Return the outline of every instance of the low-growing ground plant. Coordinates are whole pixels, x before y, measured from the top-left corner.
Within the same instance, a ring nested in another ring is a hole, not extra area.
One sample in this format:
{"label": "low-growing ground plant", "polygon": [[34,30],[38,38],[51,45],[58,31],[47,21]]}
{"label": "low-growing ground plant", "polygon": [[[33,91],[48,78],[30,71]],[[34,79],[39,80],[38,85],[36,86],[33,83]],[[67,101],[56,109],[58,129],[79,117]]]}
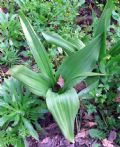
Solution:
{"label": "low-growing ground plant", "polygon": [[5,79],[4,83],[1,85],[0,86],[0,133],[0,145],[6,146],[10,144],[15,145],[13,146],[21,147],[21,145],[24,146],[24,142],[26,138],[27,137],[31,135],[33,137],[37,140],[39,140],[39,137],[37,131],[38,131],[42,130],[40,126],[37,121],[38,121],[38,118],[43,118],[44,113],[48,112],[47,111],[46,104],[41,100],[34,96],[34,98],[31,94],[28,89],[24,89],[26,88],[18,81],[15,79],[11,78],[9,79]]}
{"label": "low-growing ground plant", "polygon": [[7,7],[6,9],[6,13],[4,10],[5,8],[0,7],[0,64],[4,65],[8,65],[9,67],[15,64],[17,64],[19,53],[18,53],[20,49],[20,47],[24,44],[21,41],[21,34],[19,30],[20,26],[18,22],[17,24],[17,18],[18,20],[17,14],[12,13],[8,12]]}
{"label": "low-growing ground plant", "polygon": [[[32,56],[28,56],[31,54],[27,54],[27,49],[26,44],[25,44],[23,35],[20,30],[20,27],[18,22],[17,11],[20,9],[27,15],[29,19],[37,33],[39,33],[45,30],[48,30],[56,32],[63,36],[65,36],[69,39],[72,35],[78,37],[80,33],[81,29],[75,22],[76,16],[78,12],[79,6],[80,6],[85,3],[84,2],[84,1],[80,2],[76,1],[73,2],[68,0],[66,1],[62,0],[56,1],[50,1],[38,0],[32,1],[28,0],[22,1],[24,0],[18,0],[7,2],[7,0],[0,2],[0,31],[1,35],[0,50],[0,59],[1,64],[5,64],[9,66],[10,68],[13,64],[17,64],[21,61],[20,60],[17,56],[21,57],[21,51],[25,51],[23,52],[28,55],[27,56],[28,59]],[[54,55],[52,49],[56,50],[56,48],[55,44],[54,46],[49,46],[49,52],[50,52],[49,56],[53,56],[56,57],[58,52],[54,51]],[[3,46],[3,41],[5,45],[5,47],[3,47]],[[48,44],[45,44],[47,47],[48,49]]]}
{"label": "low-growing ground plant", "polygon": [[[108,76],[101,76],[99,79],[98,86],[94,87],[85,98],[87,102],[87,106],[85,102],[85,104],[89,115],[91,113],[95,115],[95,121],[98,125],[97,128],[103,131],[108,134],[112,130],[119,130],[119,126],[118,124],[120,123],[119,116],[119,88],[120,82],[119,80],[120,76],[119,71],[120,73],[120,63],[119,65],[120,57],[120,48],[119,35],[116,40],[113,35],[112,37],[111,35],[111,42],[109,39],[109,44],[107,40],[106,42],[107,34],[102,33],[106,36],[103,36],[104,42],[102,48],[102,52],[99,54],[101,55],[99,58],[96,70],[103,73]],[[104,18],[108,16],[106,13],[107,11],[104,9],[103,13],[101,17],[101,21],[99,21],[99,25],[96,25],[94,34],[97,34],[97,36],[100,31],[100,34],[103,30],[105,33],[104,29],[100,28],[101,27],[104,25]],[[112,16],[115,15],[119,18],[119,15],[114,12],[116,11],[112,11],[114,9],[110,6],[112,3],[112,1],[107,1],[109,2],[105,5],[110,9],[111,8]],[[89,108],[91,105],[91,104],[92,102],[92,106],[90,110]],[[108,31],[108,37],[109,35],[110,31],[109,33]],[[89,99],[91,101],[88,101],[88,97]],[[119,19],[116,20],[119,21]],[[111,25],[106,25],[109,26]],[[112,43],[115,42],[117,43]],[[119,138],[117,141],[118,142]]]}
{"label": "low-growing ground plant", "polygon": [[20,0],[16,0],[16,2],[20,8],[26,15],[27,12],[27,15],[34,28],[37,33],[40,33],[46,30],[54,31],[54,32],[58,33],[62,36],[71,37],[72,35],[76,35],[75,32],[79,26],[78,27],[75,23],[76,16],[78,12],[78,7],[85,3],[83,2],[85,1],[79,2],[77,0],[73,1],[65,0],[66,1],[62,0],[56,1],[58,0],[50,1],[39,0],[31,1],[30,0],[24,1]]}

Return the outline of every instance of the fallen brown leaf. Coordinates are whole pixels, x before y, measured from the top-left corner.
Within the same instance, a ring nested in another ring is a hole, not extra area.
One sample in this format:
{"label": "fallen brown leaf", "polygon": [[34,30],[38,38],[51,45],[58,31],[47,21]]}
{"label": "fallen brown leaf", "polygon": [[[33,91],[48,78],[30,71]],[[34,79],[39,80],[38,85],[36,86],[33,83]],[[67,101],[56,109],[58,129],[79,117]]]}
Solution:
{"label": "fallen brown leaf", "polygon": [[58,84],[62,89],[64,86],[64,80],[62,76],[60,75],[58,79],[57,85]]}
{"label": "fallen brown leaf", "polygon": [[113,141],[117,138],[117,134],[114,130],[110,132],[108,139],[110,141],[113,143]]}
{"label": "fallen brown leaf", "polygon": [[43,139],[41,143],[44,144],[48,143],[51,139],[49,138],[51,137],[45,137],[47,138]]}
{"label": "fallen brown leaf", "polygon": [[94,117],[92,115],[88,115],[86,112],[85,115],[84,114],[83,119],[93,121]]}
{"label": "fallen brown leaf", "polygon": [[78,84],[75,86],[76,91],[79,92],[84,89],[86,88],[86,86],[84,82],[82,82]]}
{"label": "fallen brown leaf", "polygon": [[118,97],[113,101],[120,103],[120,97]]}
{"label": "fallen brown leaf", "polygon": [[95,122],[87,122],[85,125],[85,126],[92,127],[96,126],[98,124]]}
{"label": "fallen brown leaf", "polygon": [[8,75],[11,75],[10,70],[9,70],[4,74]]}
{"label": "fallen brown leaf", "polygon": [[112,142],[106,139],[105,138],[102,142],[103,146],[106,147],[115,147],[112,143]]}
{"label": "fallen brown leaf", "polygon": [[79,145],[87,145],[88,147],[89,143],[89,140],[88,139],[78,138],[79,139],[75,140],[78,144],[79,142]]}
{"label": "fallen brown leaf", "polygon": [[79,138],[86,138],[88,135],[88,130],[83,129],[76,135],[76,139]]}
{"label": "fallen brown leaf", "polygon": [[7,13],[8,11],[6,8],[0,7],[0,13]]}

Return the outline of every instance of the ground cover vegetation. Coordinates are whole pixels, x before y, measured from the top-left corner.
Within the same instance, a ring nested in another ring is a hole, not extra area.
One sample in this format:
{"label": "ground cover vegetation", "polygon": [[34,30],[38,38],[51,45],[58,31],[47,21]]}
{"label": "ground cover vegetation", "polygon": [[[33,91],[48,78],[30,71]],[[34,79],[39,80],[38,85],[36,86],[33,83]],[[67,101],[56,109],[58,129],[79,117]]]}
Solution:
{"label": "ground cover vegetation", "polygon": [[[48,119],[50,120],[46,127],[47,127],[55,121],[60,129],[59,131],[69,142],[62,142],[64,146],[72,146],[68,143],[72,143],[79,146],[85,146],[97,147],[101,146],[108,147],[120,146],[120,126],[119,128],[120,120],[120,79],[120,63],[120,5],[119,1],[107,0],[99,0],[91,1],[77,0],[73,1],[69,0],[56,0],[52,1],[38,0],[5,0],[0,2],[0,83],[1,81],[0,90],[0,147],[12,145],[17,147],[46,145],[47,146],[61,146],[60,144],[61,138],[60,137],[55,145],[55,139],[54,137],[52,142],[51,139],[45,136],[46,130],[43,126],[44,121]],[[40,135],[44,134],[44,139],[41,141]]]}

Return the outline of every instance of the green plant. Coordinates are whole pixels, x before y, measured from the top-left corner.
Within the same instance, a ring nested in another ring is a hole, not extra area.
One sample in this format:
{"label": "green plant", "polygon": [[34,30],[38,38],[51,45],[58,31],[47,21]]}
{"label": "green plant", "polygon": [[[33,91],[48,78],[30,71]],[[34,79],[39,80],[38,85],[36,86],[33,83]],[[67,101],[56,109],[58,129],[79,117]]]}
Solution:
{"label": "green plant", "polygon": [[[19,25],[20,24],[16,23],[17,15],[16,14],[12,14],[8,13],[0,12],[0,27],[1,31],[0,29],[2,35],[7,37],[7,39],[11,39],[11,41],[16,41],[13,39],[17,39],[20,35],[18,29],[19,31]],[[16,29],[15,30],[15,31],[12,30]]]}
{"label": "green plant", "polygon": [[34,28],[36,31],[38,33],[47,29],[51,31],[54,31],[62,35],[62,36],[66,35],[64,36],[75,35],[73,34],[78,26],[76,26],[76,24],[74,22],[76,18],[77,11],[79,7],[80,6],[85,2],[79,2],[76,0],[73,2],[72,2],[68,0],[62,0],[56,1],[58,0],[52,1],[48,1],[40,0],[42,1],[37,0],[33,1],[28,0],[26,1],[22,1],[16,0],[16,2],[19,6],[22,11],[27,14],[28,17],[32,23]]}
{"label": "green plant", "polygon": [[[79,48],[80,46],[81,45],[73,41],[71,43],[67,41],[65,42],[62,38],[62,42],[60,37],[56,37],[56,45],[61,40],[61,44],[65,45],[64,50],[71,56],[66,56],[66,58],[57,70],[55,73],[52,68],[49,60],[48,55],[37,35],[34,31],[32,27],[27,19],[23,14],[24,13],[20,13],[20,19],[22,28],[33,55],[40,70],[40,72],[36,73],[27,68],[22,65],[13,67],[10,71],[13,76],[21,81],[27,85],[32,92],[38,95],[46,97],[46,101],[48,108],[53,115],[65,137],[72,142],[74,142],[74,123],[75,117],[79,108],[79,100],[78,95],[74,89],[72,87],[77,83],[89,76],[97,76],[101,74],[91,72],[95,67],[96,61],[98,60],[100,45],[101,47],[101,35],[99,35],[94,39],[83,49]],[[66,46],[70,46],[67,49]],[[76,52],[74,51],[77,50]]]}
{"label": "green plant", "polygon": [[[18,59],[19,59],[18,54],[18,52],[21,46],[23,46],[23,43],[21,42],[22,38],[21,40],[20,26],[18,22],[17,24],[17,18],[18,20],[17,14],[14,14],[11,9],[11,13],[6,13],[3,11],[0,11],[0,39],[1,37],[0,42],[0,51],[1,55],[0,62],[1,62],[0,64],[5,64],[9,66],[10,66],[17,63]],[[1,10],[5,8],[3,8],[1,7]]]}
{"label": "green plant", "polygon": [[88,106],[87,104],[87,109],[88,115],[91,115],[92,113],[96,113],[96,107],[94,105],[90,104]]}
{"label": "green plant", "polygon": [[97,129],[90,129],[89,132],[90,137],[98,139],[100,139],[100,140],[105,138],[105,136],[106,136],[104,132]]}
{"label": "green plant", "polygon": [[[120,56],[119,58],[120,45],[119,41],[113,45],[111,46],[113,47],[109,46],[108,45],[106,40],[107,36],[106,30],[107,32],[109,25],[110,27],[110,18],[112,14],[114,14],[114,18],[116,13],[114,13],[113,8],[114,8],[113,1],[108,0],[106,5],[104,9],[100,19],[94,29],[94,33],[93,31],[94,37],[100,33],[101,34],[102,32],[102,45],[100,50],[100,54],[98,64],[96,70],[103,73],[107,75],[106,77],[100,77],[99,82],[100,80],[98,88],[97,87],[96,92],[94,90],[93,94],[95,97],[96,93],[98,98],[100,100],[99,98],[102,97],[101,102],[106,101],[108,96],[106,93],[110,93],[110,90],[117,84],[116,80],[117,82],[119,78],[119,73],[120,69],[119,62]],[[118,18],[118,14],[116,17]],[[118,20],[119,22],[119,19]]]}
{"label": "green plant", "polygon": [[11,46],[10,45],[7,41],[4,41],[4,43],[1,43],[0,46],[0,53],[1,51],[0,60],[0,64],[11,66],[15,64],[16,64],[19,59],[18,55],[18,51],[13,48],[15,47]]}
{"label": "green plant", "polygon": [[[75,117],[79,108],[79,101],[78,97],[81,93],[77,94],[73,87],[82,80],[86,80],[93,87],[93,79],[95,80],[94,82],[98,81],[98,79],[92,78],[87,78],[87,77],[104,75],[106,72],[100,69],[104,69],[103,62],[106,57],[106,33],[109,22],[113,8],[113,1],[108,0],[102,15],[96,27],[93,39],[89,44],[85,46],[79,39],[74,39],[66,40],[59,36],[53,33],[48,33],[44,32],[42,33],[45,39],[50,42],[62,48],[67,55],[60,66],[56,70],[52,69],[51,64],[45,49],[29,22],[22,12],[20,15],[20,19],[23,30],[24,33],[33,55],[39,68],[40,72],[36,73],[25,67],[21,65],[20,66],[16,66],[11,69],[11,73],[14,77],[18,79],[27,85],[30,90],[34,93],[41,96],[46,97],[47,107],[54,117],[60,128],[65,137],[72,142],[74,142],[74,123]],[[104,74],[92,73],[93,69],[99,72],[105,73]],[[97,67],[96,64],[97,60],[98,62]]]}
{"label": "green plant", "polygon": [[[117,54],[119,51],[119,40],[117,43],[114,47],[110,49],[110,52],[108,51],[107,49],[108,49],[106,42],[107,34],[107,30],[109,26],[110,22],[110,18],[112,14],[112,11],[114,7],[113,1],[108,0],[108,1],[105,7],[101,16],[101,17],[97,23],[98,24],[94,26],[93,38],[95,38],[97,34],[98,35],[102,35],[102,40],[101,47],[99,55],[99,59],[97,63],[96,69],[95,70],[102,73],[106,74],[108,76],[102,77],[100,77],[99,80],[97,79],[92,79],[93,81],[90,82],[89,78],[87,82],[87,84],[88,82],[90,87],[86,87],[88,88],[80,92],[79,96],[80,96],[87,92],[96,87],[98,83],[97,81],[101,81],[103,81],[102,82],[104,89],[105,90],[108,85],[107,81],[109,80],[110,81],[113,76],[114,73],[118,74],[119,72],[119,61],[118,63],[119,57],[116,56],[116,57],[110,55],[110,53],[111,52],[116,50]],[[68,55],[72,55],[71,54],[72,51],[73,54],[74,52],[73,48],[75,48],[75,52],[79,46],[79,49],[83,49],[85,45],[84,44],[84,43],[80,41],[81,40],[75,38],[73,41],[73,39],[69,39],[70,41],[64,39],[54,33],[53,34],[47,33],[43,33],[44,38],[45,38],[48,42],[56,44],[58,46],[62,47]],[[114,68],[110,65],[114,64],[115,65]],[[101,95],[103,91],[101,87]],[[69,52],[70,49],[71,52],[70,52]],[[103,100],[104,102],[104,97]],[[117,48],[115,49],[113,48]],[[93,82],[94,81],[94,84]]]}
{"label": "green plant", "polygon": [[6,147],[10,145],[12,145],[18,147],[24,147],[24,144],[23,139],[22,139],[16,134],[12,131],[10,130],[0,130],[0,147],[4,147],[2,146]]}
{"label": "green plant", "polygon": [[40,99],[34,98],[33,97],[27,89],[18,81],[12,78],[8,79],[5,79],[4,83],[1,85],[0,86],[0,129],[7,132],[6,133],[5,136],[8,137],[8,134],[18,136],[18,139],[26,139],[24,138],[30,135],[36,139],[38,140],[39,139],[38,134],[34,128],[35,128],[39,130],[41,129],[40,127],[38,128],[38,121],[37,123],[38,118],[43,117],[43,114],[47,111],[45,103],[43,103]]}
{"label": "green plant", "polygon": [[[97,111],[101,118],[98,121],[96,120],[99,125],[98,124],[98,128],[103,129],[107,132],[107,131],[112,129],[113,128],[119,128],[119,121],[117,116],[119,115],[119,112],[117,112],[118,108],[118,102],[114,102],[116,101],[117,93],[119,87],[120,81],[119,82],[120,74],[119,76],[120,68],[120,43],[118,37],[114,44],[111,45],[111,41],[109,46],[108,42],[106,41],[107,34],[103,33],[104,34],[103,39],[105,43],[107,44],[103,43],[103,48],[102,46],[103,51],[101,51],[101,55],[98,62],[97,71],[99,71],[107,75],[103,77],[103,76],[99,78],[98,86],[94,87],[90,92],[88,97],[92,97],[94,101],[95,106],[97,106]],[[105,23],[102,22],[104,22],[103,19],[107,19],[103,17],[107,17],[106,13],[110,10],[109,14],[113,13],[115,11],[111,11],[113,10],[112,1],[108,1],[102,15],[100,20],[96,28],[96,30],[98,30],[96,34],[98,35],[98,32],[102,30],[101,27],[103,27]],[[109,23],[106,29],[108,29]],[[108,6],[108,10],[106,9]]]}
{"label": "green plant", "polygon": [[[60,34],[61,36],[66,38],[69,39],[72,37],[80,38],[82,36],[81,33],[82,33],[81,30],[80,26],[76,25],[75,20],[76,22],[76,15],[78,14],[78,10],[80,6],[85,2],[83,1],[78,2],[77,0],[72,1],[66,0],[62,0],[56,1],[58,0],[51,1],[37,0],[33,1],[29,0],[24,1],[16,0],[16,2],[21,10],[26,14],[30,21],[35,31],[40,35],[41,32],[46,31],[52,31]],[[43,40],[44,47],[49,49],[49,53],[53,55],[53,49],[54,47],[56,51],[56,46],[52,44],[51,45],[45,44],[47,43]],[[57,52],[54,52],[54,57],[58,56],[57,55]]]}
{"label": "green plant", "polygon": [[[16,15],[14,15],[10,16],[8,13],[0,12],[0,34],[1,32],[0,37],[1,37],[0,44],[0,48],[1,56],[0,60],[1,62],[0,64],[13,65],[18,60],[17,51],[16,52],[15,47],[17,47],[19,43],[17,44],[16,38],[17,39],[18,37],[18,27],[15,22],[17,22],[13,19],[16,19]],[[14,29],[17,30],[17,31],[13,31]],[[15,44],[14,42],[15,40]]]}
{"label": "green plant", "polygon": [[115,9],[112,13],[112,17],[114,21],[112,22],[110,27],[111,31],[109,33],[110,39],[111,37],[111,42],[113,43],[117,42],[120,38],[120,14],[119,16],[120,12],[120,8],[118,7],[119,5],[119,1],[115,1],[115,5],[116,3],[115,8]]}

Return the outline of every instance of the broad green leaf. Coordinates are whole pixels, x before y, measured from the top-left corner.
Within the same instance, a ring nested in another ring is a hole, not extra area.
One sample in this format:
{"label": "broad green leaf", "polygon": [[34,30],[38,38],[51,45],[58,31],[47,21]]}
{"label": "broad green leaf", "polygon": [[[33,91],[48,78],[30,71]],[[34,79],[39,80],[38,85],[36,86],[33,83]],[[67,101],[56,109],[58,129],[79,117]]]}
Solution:
{"label": "broad green leaf", "polygon": [[[76,77],[71,78],[71,83],[73,81],[74,84],[74,80],[75,81],[79,79],[83,80],[87,77],[91,77],[102,76],[106,76],[106,74],[97,73],[91,72],[87,72],[82,74],[76,75]],[[65,84],[68,85],[68,83]]]}
{"label": "broad green leaf", "polygon": [[25,146],[24,141],[22,138],[20,139],[18,139],[16,143],[15,142],[14,147],[26,147],[28,146]]}
{"label": "broad green leaf", "polygon": [[8,121],[12,121],[14,119],[15,115],[15,113],[11,113],[10,115],[5,115],[1,117],[0,118],[0,127],[1,127]]}
{"label": "broad green leaf", "polygon": [[55,33],[51,33],[53,32],[49,33],[43,32],[42,34],[43,36],[47,41],[56,45],[63,48],[68,55],[70,55],[77,50],[79,50],[83,48],[84,46],[85,48],[85,45],[82,41],[77,38],[73,38],[69,39],[69,41],[62,38],[62,37]]}
{"label": "broad green leaf", "polygon": [[69,39],[70,42],[75,45],[76,50],[79,50],[84,48],[85,46],[85,44],[79,39],[75,37],[76,38],[73,38]]}
{"label": "broad green leaf", "polygon": [[8,117],[4,116],[0,118],[0,127],[1,127],[10,119]]}
{"label": "broad green leaf", "polygon": [[32,53],[37,63],[38,67],[39,67],[41,72],[45,75],[51,79],[51,82],[54,86],[54,76],[52,72],[52,70],[48,56],[46,51],[43,45],[37,35],[33,29],[31,25],[27,19],[22,12],[21,14],[20,12],[20,20],[23,31],[27,41],[30,47]]}
{"label": "broad green leaf", "polygon": [[109,54],[113,57],[114,56],[118,56],[119,53],[120,55],[120,39],[110,50],[108,53]]}
{"label": "broad green leaf", "polygon": [[82,75],[88,72],[91,72],[95,67],[97,59],[98,61],[99,52],[101,45],[101,36],[97,36],[91,43],[90,41],[90,44],[81,50],[78,51],[72,55],[67,57],[66,58],[62,65],[61,65],[56,73],[56,78],[57,80],[60,75],[63,77],[65,84],[64,89],[66,89],[66,88],[74,86],[74,85],[84,79],[86,77],[79,77],[74,80],[70,80],[79,75]]}
{"label": "broad green leaf", "polygon": [[74,124],[75,118],[79,108],[79,101],[78,96],[75,90],[73,89],[68,90],[64,93],[60,94],[52,92],[50,88],[47,93],[46,98],[47,105],[49,110],[52,114],[57,123],[65,137],[71,142],[74,142]]}
{"label": "broad green leaf", "polygon": [[11,75],[25,84],[29,87],[29,89],[37,95],[41,96],[45,96],[47,91],[48,90],[50,86],[50,82],[40,74],[38,73],[36,73],[26,67],[22,65],[17,65],[19,66],[16,66],[10,69],[10,71]]}
{"label": "broad green leaf", "polygon": [[9,103],[7,103],[1,99],[0,100],[0,107],[5,107],[3,108],[10,109],[11,111],[12,107],[9,105],[7,104]]}
{"label": "broad green leaf", "polygon": [[82,77],[86,77],[84,78],[88,77],[101,76],[105,76],[106,74],[97,73],[93,72],[85,72],[87,73],[82,73],[78,75],[74,76],[76,77],[71,78],[71,81]]}
{"label": "broad green leaf", "polygon": [[14,118],[14,123],[12,125],[13,127],[17,125],[18,125],[19,122],[21,117],[19,116],[21,115],[16,115]]}
{"label": "broad green leaf", "polygon": [[104,58],[106,54],[106,33],[107,29],[109,26],[110,22],[110,18],[112,14],[112,11],[114,7],[113,0],[108,0],[106,5],[101,16],[100,20],[99,20],[95,30],[95,34],[94,37],[99,36],[97,35],[102,34],[102,40],[100,52],[99,59],[100,60]]}
{"label": "broad green leaf", "polygon": [[43,36],[47,41],[56,45],[63,48],[68,55],[70,55],[74,52],[76,51],[74,50],[79,50],[83,48],[84,47],[85,47],[84,43],[80,40],[78,38],[74,39],[69,39],[69,41],[62,38],[62,37],[55,33],[49,32],[51,33],[43,32],[42,34]]}
{"label": "broad green leaf", "polygon": [[22,118],[23,122],[25,126],[28,130],[31,136],[37,140],[39,141],[39,137],[37,132],[35,130],[32,125],[26,118]]}
{"label": "broad green leaf", "polygon": [[68,55],[71,55],[73,52],[74,54],[75,48],[74,44],[73,44],[66,40],[62,38],[62,37],[55,33],[49,33],[43,32],[42,34],[43,36],[47,41],[56,45],[63,48]]}

